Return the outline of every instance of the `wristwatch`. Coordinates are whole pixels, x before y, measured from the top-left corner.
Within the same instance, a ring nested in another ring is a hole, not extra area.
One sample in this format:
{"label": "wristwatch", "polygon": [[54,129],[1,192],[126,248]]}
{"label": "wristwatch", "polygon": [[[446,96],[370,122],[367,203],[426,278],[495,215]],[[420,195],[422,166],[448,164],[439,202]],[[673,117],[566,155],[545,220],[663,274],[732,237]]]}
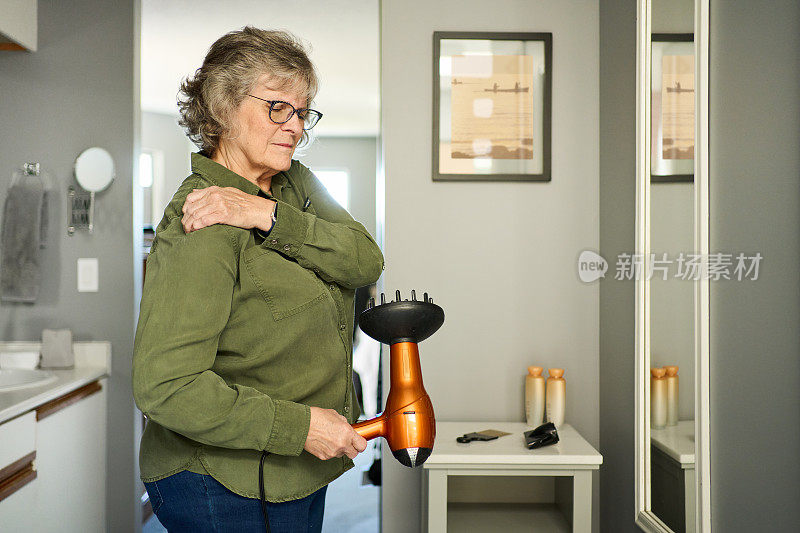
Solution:
{"label": "wristwatch", "polygon": [[277,202],[275,202],[273,209],[270,214],[270,218],[271,218],[273,225],[277,222],[277,218],[276,214],[277,210]]}

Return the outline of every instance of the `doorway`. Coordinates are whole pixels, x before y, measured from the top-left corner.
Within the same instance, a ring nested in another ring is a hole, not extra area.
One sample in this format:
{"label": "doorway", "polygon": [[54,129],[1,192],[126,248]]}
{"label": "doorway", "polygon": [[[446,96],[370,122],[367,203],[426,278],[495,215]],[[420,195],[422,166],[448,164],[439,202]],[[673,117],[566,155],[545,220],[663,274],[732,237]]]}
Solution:
{"label": "doorway", "polygon": [[[139,216],[143,238],[142,256],[137,259],[144,269],[150,243],[167,204],[180,184],[190,173],[190,153],[198,151],[178,124],[177,95],[181,81],[199,68],[209,45],[225,33],[249,25],[260,28],[287,30],[305,42],[320,77],[320,89],[313,106],[324,113],[324,119],[313,130],[312,142],[293,156],[314,171],[335,198],[374,236],[379,228],[376,218],[376,187],[379,162],[379,0],[306,0],[290,4],[267,1],[235,0],[222,4],[205,0],[163,2],[141,0],[141,128],[138,178],[142,193]],[[380,442],[370,441],[366,450],[354,460],[356,466],[328,486],[323,527],[324,532],[378,532],[380,528],[380,476],[375,474],[380,455]],[[361,391],[362,418],[375,415],[381,405],[379,383],[379,348],[359,337],[355,339],[353,365]],[[142,485],[143,532],[164,532],[149,506],[146,491]]]}

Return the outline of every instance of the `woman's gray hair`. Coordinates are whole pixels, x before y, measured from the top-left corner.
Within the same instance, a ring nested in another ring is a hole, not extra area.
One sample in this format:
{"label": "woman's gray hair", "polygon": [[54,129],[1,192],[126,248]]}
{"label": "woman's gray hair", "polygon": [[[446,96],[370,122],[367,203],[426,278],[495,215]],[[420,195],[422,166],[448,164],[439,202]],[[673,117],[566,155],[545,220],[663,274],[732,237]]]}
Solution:
{"label": "woman's gray hair", "polygon": [[[212,155],[216,151],[223,136],[235,137],[238,133],[231,117],[262,75],[268,75],[276,90],[295,91],[305,95],[306,107],[312,102],[318,90],[317,74],[304,46],[297,37],[286,31],[269,31],[247,26],[242,29],[227,33],[212,44],[201,67],[197,69],[192,78],[186,78],[181,84],[178,103],[180,115],[179,123],[186,131],[190,139],[207,154]],[[308,132],[303,131],[301,145],[308,142]]]}

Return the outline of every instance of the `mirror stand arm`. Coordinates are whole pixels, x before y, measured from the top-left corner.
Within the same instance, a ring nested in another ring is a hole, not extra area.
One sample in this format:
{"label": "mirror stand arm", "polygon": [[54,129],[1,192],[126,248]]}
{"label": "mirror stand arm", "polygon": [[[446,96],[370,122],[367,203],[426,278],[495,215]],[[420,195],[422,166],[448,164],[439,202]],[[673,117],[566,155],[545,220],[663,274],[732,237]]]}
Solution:
{"label": "mirror stand arm", "polygon": [[93,190],[90,194],[89,206],[88,223],[88,231],[90,234],[93,233],[94,223],[95,193]]}

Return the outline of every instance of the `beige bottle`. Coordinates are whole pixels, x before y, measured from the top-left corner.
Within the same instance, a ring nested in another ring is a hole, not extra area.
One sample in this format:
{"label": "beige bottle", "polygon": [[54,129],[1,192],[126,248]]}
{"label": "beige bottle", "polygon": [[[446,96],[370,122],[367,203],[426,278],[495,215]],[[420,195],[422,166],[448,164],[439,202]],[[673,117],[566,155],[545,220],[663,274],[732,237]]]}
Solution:
{"label": "beige bottle", "polygon": [[678,421],[679,399],[679,389],[678,366],[671,365],[663,367],[666,373],[666,399],[667,403],[666,418],[666,426],[676,426]]}
{"label": "beige bottle", "polygon": [[547,421],[553,423],[558,428],[564,423],[566,394],[566,384],[563,377],[564,369],[560,368],[548,368],[549,376],[546,383],[546,398],[545,409]]}
{"label": "beige bottle", "polygon": [[651,368],[650,398],[651,410],[651,429],[661,429],[666,426],[667,404],[665,370],[662,368]]}
{"label": "beige bottle", "polygon": [[527,375],[525,381],[525,402],[526,424],[531,427],[535,428],[543,424],[545,403],[545,380],[542,374],[543,368],[536,366],[529,366]]}

